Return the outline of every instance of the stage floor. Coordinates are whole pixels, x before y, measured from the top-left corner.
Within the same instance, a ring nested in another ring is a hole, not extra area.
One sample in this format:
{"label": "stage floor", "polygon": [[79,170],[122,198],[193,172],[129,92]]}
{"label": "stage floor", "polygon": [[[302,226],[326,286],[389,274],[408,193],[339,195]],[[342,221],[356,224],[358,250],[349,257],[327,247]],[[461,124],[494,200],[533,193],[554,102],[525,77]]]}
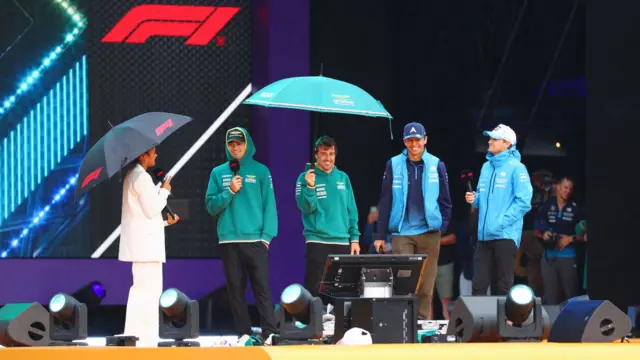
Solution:
{"label": "stage floor", "polygon": [[90,347],[74,347],[6,348],[0,349],[0,359],[5,360],[43,359],[52,360],[157,360],[196,359],[298,360],[303,359],[316,360],[351,360],[363,357],[368,360],[413,359],[428,357],[444,359],[455,359],[492,360],[509,357],[521,360],[531,359],[538,360],[544,359],[581,360],[592,358],[635,359],[640,358],[640,341],[633,340],[629,343],[582,344],[532,343],[435,344],[344,346],[333,345],[315,346],[234,347],[215,345],[221,341],[221,337],[207,337],[199,339],[203,347],[197,348],[146,348],[104,347],[94,343],[98,340],[92,340]]}

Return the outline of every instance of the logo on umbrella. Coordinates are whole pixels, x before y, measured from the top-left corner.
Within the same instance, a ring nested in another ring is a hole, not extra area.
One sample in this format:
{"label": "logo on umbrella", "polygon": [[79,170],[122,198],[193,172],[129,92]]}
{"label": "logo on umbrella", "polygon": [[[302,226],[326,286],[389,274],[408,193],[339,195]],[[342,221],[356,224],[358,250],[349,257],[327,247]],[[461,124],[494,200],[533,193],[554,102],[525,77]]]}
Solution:
{"label": "logo on umbrella", "polygon": [[101,167],[96,170],[93,171],[87,175],[83,181],[81,188],[83,188],[89,184],[92,180],[98,179],[99,176],[103,168]]}
{"label": "logo on umbrella", "polygon": [[337,105],[341,105],[354,106],[356,101],[352,100],[347,100],[351,97],[348,95],[331,94],[333,98],[334,97],[333,103]]}
{"label": "logo on umbrella", "polygon": [[155,132],[157,136],[159,136],[163,134],[166,130],[173,126],[173,122],[172,119],[169,119],[163,123],[156,128]]}

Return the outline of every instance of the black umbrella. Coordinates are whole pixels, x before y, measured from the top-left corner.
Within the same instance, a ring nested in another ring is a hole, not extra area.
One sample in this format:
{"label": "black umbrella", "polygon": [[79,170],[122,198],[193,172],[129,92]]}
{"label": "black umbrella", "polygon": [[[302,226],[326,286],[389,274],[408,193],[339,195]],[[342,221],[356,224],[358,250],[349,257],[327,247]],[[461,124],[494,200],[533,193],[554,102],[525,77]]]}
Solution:
{"label": "black umbrella", "polygon": [[125,166],[139,157],[143,153],[156,146],[178,129],[193,119],[183,115],[159,112],[151,112],[137,116],[110,129],[87,153],[82,162],[79,172],[75,194],[76,201],[82,195],[100,183],[116,174]]}

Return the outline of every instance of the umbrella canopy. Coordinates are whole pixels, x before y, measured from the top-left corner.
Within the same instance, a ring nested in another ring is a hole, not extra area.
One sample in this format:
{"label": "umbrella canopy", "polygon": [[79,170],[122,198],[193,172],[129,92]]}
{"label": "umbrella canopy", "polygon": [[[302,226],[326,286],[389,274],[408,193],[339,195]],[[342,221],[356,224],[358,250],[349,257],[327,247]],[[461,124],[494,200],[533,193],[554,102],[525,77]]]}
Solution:
{"label": "umbrella canopy", "polygon": [[83,160],[80,169],[75,194],[76,199],[103,181],[110,178],[121,170],[124,166],[138,158],[143,153],[156,146],[186,123],[190,122],[192,118],[182,115],[159,112],[151,112],[137,116],[114,127],[106,134],[88,151]]}
{"label": "umbrella canopy", "polygon": [[346,82],[323,76],[308,76],[282,79],[271,84],[258,91],[248,99],[243,102],[244,104],[305,110],[322,112],[339,113],[375,117],[383,117],[391,119],[392,117],[382,104],[365,91],[357,86]]}

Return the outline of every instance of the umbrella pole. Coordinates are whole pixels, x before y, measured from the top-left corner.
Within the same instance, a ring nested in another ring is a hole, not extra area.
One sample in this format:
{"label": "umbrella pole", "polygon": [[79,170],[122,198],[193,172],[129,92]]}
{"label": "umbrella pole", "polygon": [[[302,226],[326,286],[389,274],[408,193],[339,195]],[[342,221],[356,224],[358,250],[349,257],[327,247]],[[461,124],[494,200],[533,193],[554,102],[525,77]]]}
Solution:
{"label": "umbrella pole", "polygon": [[312,165],[316,162],[315,156],[315,143],[317,140],[318,136],[320,119],[322,114],[321,112],[318,112],[314,120],[312,115],[313,128],[313,132],[312,141],[311,140],[312,145],[310,157],[310,162]]}

